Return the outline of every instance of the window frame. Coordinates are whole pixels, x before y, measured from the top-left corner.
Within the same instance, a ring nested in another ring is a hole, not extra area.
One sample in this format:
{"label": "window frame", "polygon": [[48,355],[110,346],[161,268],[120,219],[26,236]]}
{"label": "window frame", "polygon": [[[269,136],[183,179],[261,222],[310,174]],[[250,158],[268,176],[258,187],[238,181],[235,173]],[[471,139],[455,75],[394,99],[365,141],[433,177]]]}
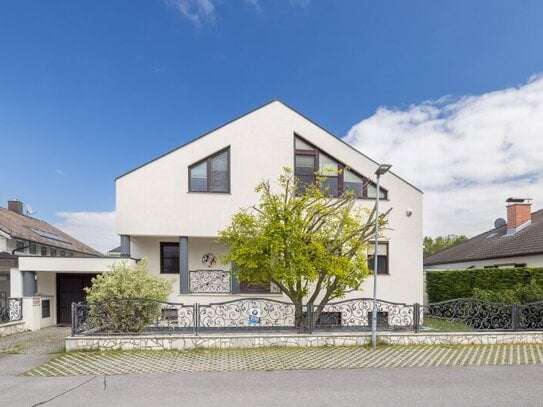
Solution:
{"label": "window frame", "polygon": [[[227,194],[231,192],[231,157],[230,146],[228,146],[188,166],[188,193],[208,193]],[[228,187],[226,191],[211,191],[211,163],[212,159],[220,155],[225,152],[227,153],[227,163],[228,183]],[[191,170],[194,168],[204,163],[206,163],[206,191],[200,191],[192,190],[191,175]]]}
{"label": "window frame", "polygon": [[[160,274],[179,275],[180,271],[179,259],[179,243],[177,242],[160,242],[160,254],[159,252],[160,260]],[[165,272],[164,269],[164,262],[163,247],[177,247],[178,249],[177,251],[178,255],[178,270],[175,272]]]}
{"label": "window frame", "polygon": [[[321,154],[325,155],[338,163],[338,191],[337,195],[333,195],[333,197],[339,197],[344,194],[345,190],[344,174],[345,170],[348,170],[363,180],[363,185],[362,196],[356,196],[357,199],[376,200],[376,197],[368,197],[368,186],[372,185],[376,187],[376,183],[372,181],[367,177],[361,174],[333,156],[326,151],[319,148],[294,131],[293,144],[293,149],[294,153],[293,160],[294,176],[296,176],[296,155],[307,155],[314,156],[315,165],[314,169],[315,171],[314,175],[315,181],[320,169],[319,155]],[[296,149],[296,139],[298,138],[313,149]],[[380,186],[380,190],[383,195],[379,200],[388,200],[388,190]]]}
{"label": "window frame", "polygon": [[[378,257],[377,272],[378,275],[390,275],[389,261],[390,255],[390,246],[389,241],[378,241],[378,246],[382,245],[386,247],[386,256],[377,254]],[[379,257],[385,257],[385,272],[379,272]],[[373,255],[368,254],[367,257],[369,270],[373,272],[374,261],[373,259]],[[375,248],[374,241],[368,245],[368,248]],[[370,259],[371,256],[371,261]]]}

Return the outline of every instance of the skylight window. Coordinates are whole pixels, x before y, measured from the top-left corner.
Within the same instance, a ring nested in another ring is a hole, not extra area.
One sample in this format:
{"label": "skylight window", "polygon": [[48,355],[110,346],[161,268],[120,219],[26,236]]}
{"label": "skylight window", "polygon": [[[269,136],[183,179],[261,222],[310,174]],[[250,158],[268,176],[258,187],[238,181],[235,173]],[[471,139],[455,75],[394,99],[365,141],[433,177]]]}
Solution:
{"label": "skylight window", "polygon": [[36,228],[31,227],[30,229],[37,234],[42,237],[70,244],[72,243],[59,235],[55,233]]}

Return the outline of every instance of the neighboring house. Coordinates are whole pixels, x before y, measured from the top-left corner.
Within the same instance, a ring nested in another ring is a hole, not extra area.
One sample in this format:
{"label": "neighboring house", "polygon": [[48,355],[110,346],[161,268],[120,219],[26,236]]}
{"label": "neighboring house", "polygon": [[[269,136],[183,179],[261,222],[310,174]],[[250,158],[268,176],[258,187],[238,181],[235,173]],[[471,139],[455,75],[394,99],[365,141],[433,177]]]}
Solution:
{"label": "neighboring house", "polygon": [[[218,232],[230,223],[231,215],[240,209],[258,203],[259,197],[254,188],[262,179],[276,181],[284,167],[291,167],[302,182],[315,181],[315,171],[327,176],[326,184],[336,195],[349,188],[358,192],[358,205],[372,208],[376,197],[375,174],[379,164],[280,101],[273,101],[145,164],[117,178],[116,183],[116,230],[121,237],[121,256],[139,258],[147,257],[150,271],[176,281],[170,300],[189,303],[197,301],[214,302],[250,295],[265,295],[282,298],[273,287],[258,287],[236,282],[231,275],[231,264],[221,264],[220,255],[227,249],[216,244]],[[393,209],[389,217],[389,227],[378,247],[379,275],[378,297],[385,300],[410,303],[422,302],[423,293],[422,252],[422,192],[395,174],[387,173],[381,177],[381,210]],[[371,278],[364,283],[361,291],[349,293],[351,297],[372,297]],[[337,170],[345,170],[338,177]]]}
{"label": "neighboring house", "polygon": [[112,249],[107,252],[107,256],[112,257],[120,257],[121,255],[121,247],[119,246]]}
{"label": "neighboring house", "polygon": [[90,285],[91,278],[98,273],[107,271],[109,265],[119,260],[107,258],[99,252],[48,223],[25,214],[22,202],[15,200],[8,202],[8,208],[0,208],[0,298],[23,297],[23,316],[26,329],[38,329],[42,327],[71,321],[71,302],[82,301],[84,297],[83,287]]}
{"label": "neighboring house", "polygon": [[499,218],[495,222],[495,227],[456,246],[443,250],[424,259],[424,270],[441,269],[458,269],[539,266],[543,266],[543,209],[531,213],[531,204],[529,199],[508,198],[507,203],[507,220]]}

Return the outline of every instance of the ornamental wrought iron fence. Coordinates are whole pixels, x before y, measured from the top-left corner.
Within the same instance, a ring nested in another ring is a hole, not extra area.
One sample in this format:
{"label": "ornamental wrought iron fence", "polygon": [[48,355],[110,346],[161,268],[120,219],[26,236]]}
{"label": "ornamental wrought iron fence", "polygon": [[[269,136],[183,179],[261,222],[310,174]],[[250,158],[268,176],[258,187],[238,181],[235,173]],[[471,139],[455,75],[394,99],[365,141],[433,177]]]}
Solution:
{"label": "ornamental wrought iron fence", "polygon": [[[314,330],[337,330],[366,331],[371,329],[373,309],[373,299],[369,298],[359,298],[339,301],[329,303],[322,307],[318,306],[313,306],[311,315],[312,319],[311,324]],[[410,305],[403,303],[398,303],[381,300],[376,300],[377,316],[377,326],[379,330],[389,330],[398,331],[413,330],[418,321],[415,315],[418,303]]]}
{"label": "ornamental wrought iron fence", "polygon": [[[308,333],[330,331],[371,331],[373,300],[368,297],[331,302],[323,306],[313,305],[296,306],[292,303],[266,298],[256,298],[252,297],[205,304],[197,303],[191,304],[164,302],[146,299],[129,299],[111,300],[99,303],[72,303],[72,335],[99,335],[132,334],[146,335],[178,333],[193,334],[227,332],[289,332]],[[462,298],[427,305],[399,303],[377,300],[377,330],[382,331],[432,332],[449,331],[502,331],[543,330],[543,301],[520,305],[494,303],[472,298]]]}
{"label": "ornamental wrought iron fence", "polygon": [[422,328],[428,330],[472,330],[476,331],[497,330],[507,331],[536,330],[543,329],[543,301],[524,304],[509,304],[490,302],[472,298],[462,298],[429,304],[421,308],[421,314]]}
{"label": "ornamental wrought iron fence", "polygon": [[22,298],[0,298],[0,324],[5,323],[22,320],[23,315]]}

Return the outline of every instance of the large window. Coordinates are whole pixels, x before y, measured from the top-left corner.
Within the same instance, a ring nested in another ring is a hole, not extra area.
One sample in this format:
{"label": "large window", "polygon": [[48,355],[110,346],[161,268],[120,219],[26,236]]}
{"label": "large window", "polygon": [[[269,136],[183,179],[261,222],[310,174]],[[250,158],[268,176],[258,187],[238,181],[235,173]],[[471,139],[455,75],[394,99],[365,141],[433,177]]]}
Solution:
{"label": "large window", "polygon": [[225,193],[230,192],[230,152],[228,147],[227,149],[220,151],[189,167],[189,192],[214,192]]}
{"label": "large window", "polygon": [[[295,174],[303,191],[308,184],[315,183],[317,175],[323,178],[322,188],[331,196],[339,196],[348,191],[353,191],[358,198],[365,198],[376,199],[376,185],[366,178],[350,169],[344,164],[336,160],[301,138],[295,135]],[[380,187],[380,198],[387,199],[387,191]]]}
{"label": "large window", "polygon": [[160,242],[160,272],[167,274],[179,274],[180,259],[179,256],[179,243],[167,242]]}
{"label": "large window", "polygon": [[[389,274],[388,250],[389,246],[387,242],[378,242],[377,253],[378,256],[377,261],[377,274]],[[375,247],[373,243],[369,243],[368,250],[368,265],[369,269],[373,271],[374,267],[374,259]]]}

